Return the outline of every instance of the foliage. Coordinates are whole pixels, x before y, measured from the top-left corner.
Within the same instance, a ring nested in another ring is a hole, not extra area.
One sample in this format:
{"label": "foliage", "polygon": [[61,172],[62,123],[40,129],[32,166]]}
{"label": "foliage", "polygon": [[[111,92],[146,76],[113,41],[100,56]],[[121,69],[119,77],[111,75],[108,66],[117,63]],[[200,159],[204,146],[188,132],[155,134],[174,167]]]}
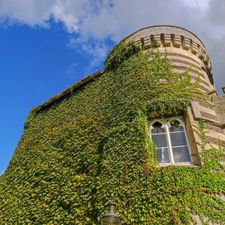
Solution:
{"label": "foliage", "polygon": [[[183,114],[192,99],[201,99],[202,95],[197,88],[197,84],[191,84],[188,74],[176,74],[172,72],[170,63],[165,59],[161,59],[157,53],[139,51],[132,55],[125,53],[121,50],[123,55],[116,60],[111,54],[106,63],[106,72],[101,76],[69,96],[36,114],[32,110],[27,121],[25,130],[7,170],[0,178],[0,224],[38,224],[57,224],[98,225],[108,203],[112,201],[117,204],[119,214],[124,224],[190,224],[193,219],[193,215],[197,215],[203,220],[208,220],[214,223],[223,224],[225,220],[225,204],[219,196],[225,192],[224,176],[217,160],[208,160],[212,153],[216,158],[217,151],[213,149],[205,152],[202,156],[204,163],[202,167],[157,167],[155,156],[155,147],[149,137],[149,112],[160,112],[158,116],[167,116],[166,111],[170,114]],[[200,127],[199,134],[203,134]]]}
{"label": "foliage", "polygon": [[140,48],[132,41],[129,42],[123,41],[122,42],[116,45],[115,46],[108,55],[108,56],[105,62],[105,71],[107,71],[115,69],[120,65],[121,65],[122,62],[130,57],[140,51]]}

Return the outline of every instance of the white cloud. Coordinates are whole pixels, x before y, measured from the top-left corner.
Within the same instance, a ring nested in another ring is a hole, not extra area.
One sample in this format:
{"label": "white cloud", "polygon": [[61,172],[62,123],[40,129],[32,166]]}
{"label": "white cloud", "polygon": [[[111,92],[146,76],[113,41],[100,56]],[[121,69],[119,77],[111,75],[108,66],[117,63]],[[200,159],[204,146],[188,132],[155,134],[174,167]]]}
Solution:
{"label": "white cloud", "polygon": [[38,2],[33,0],[23,0],[19,1],[15,0],[0,0],[0,19],[3,21],[7,19],[11,21],[12,22],[19,22],[34,26],[35,25],[44,25],[47,20],[49,19],[51,6],[52,6],[52,1],[39,0]]}
{"label": "white cloud", "polygon": [[[105,40],[108,38],[116,42],[125,36],[139,28],[150,25],[161,24],[172,24],[185,27],[197,34],[203,41],[208,49],[214,64],[216,84],[225,84],[225,77],[222,75],[225,70],[225,62],[223,64],[225,44],[224,40],[225,36],[225,1],[217,0],[156,0],[85,0],[0,0],[0,21],[5,25],[7,19],[11,23],[21,23],[33,26],[49,26],[48,22],[50,18],[63,23],[68,32],[74,33],[79,36],[79,48],[93,56],[93,63],[98,63],[101,58],[105,56],[108,49]],[[89,40],[95,40],[90,43]]]}
{"label": "white cloud", "polygon": [[209,1],[211,0],[182,0],[184,4],[188,7],[193,8],[198,8],[202,10],[204,10],[208,8],[209,4]]}
{"label": "white cloud", "polygon": [[22,23],[33,26],[41,26],[46,24],[50,18],[54,18],[57,21],[63,22],[65,26],[69,31],[73,32],[78,30],[78,26],[82,19],[90,10],[94,4],[89,0],[19,0],[21,1],[15,0],[0,0],[0,19],[3,23],[6,20],[10,20],[10,23]]}
{"label": "white cloud", "polygon": [[53,4],[52,10],[52,14],[56,20],[57,21],[63,21],[63,22],[69,31],[74,32],[78,30],[78,24],[79,20],[76,16],[71,13],[67,13],[68,9],[68,6],[67,1],[65,5],[61,2],[58,1],[54,6]]}
{"label": "white cloud", "polygon": [[90,73],[92,69],[96,70],[98,69],[97,65],[98,66],[106,56],[109,50],[109,48],[105,42],[94,39],[90,40],[90,38],[87,39],[83,37],[80,37],[76,38],[72,38],[69,43],[69,46],[73,48],[82,53],[85,53],[86,55],[91,57],[90,63],[88,68],[87,69],[86,73]]}

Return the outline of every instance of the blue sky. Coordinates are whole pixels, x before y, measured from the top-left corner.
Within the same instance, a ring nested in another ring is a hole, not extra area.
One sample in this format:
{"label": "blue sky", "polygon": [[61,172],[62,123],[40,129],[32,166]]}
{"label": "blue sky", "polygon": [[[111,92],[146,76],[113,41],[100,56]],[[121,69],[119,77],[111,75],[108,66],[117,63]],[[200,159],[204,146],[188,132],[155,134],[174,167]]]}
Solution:
{"label": "blue sky", "polygon": [[[0,92],[1,102],[0,121],[1,125],[0,132],[0,172],[4,170],[15,148],[23,130],[23,124],[31,108],[45,101],[49,98],[75,82],[81,78],[86,74],[94,71],[95,67],[89,67],[90,59],[82,53],[78,53],[72,48],[67,45],[70,37],[61,24],[51,24],[51,29],[36,29],[25,26],[16,25],[0,30],[0,63],[1,85]],[[102,68],[101,64],[99,61],[99,67]]]}
{"label": "blue sky", "polygon": [[31,108],[40,104],[88,74],[103,68],[103,63],[107,53],[115,43],[125,36],[139,28],[150,25],[161,24],[171,24],[185,27],[198,35],[206,45],[213,62],[215,82],[218,90],[225,85],[225,65],[224,61],[225,43],[225,2],[218,0],[170,0],[170,5],[165,5],[169,2],[164,0],[112,0],[17,0],[0,0],[0,96],[1,100],[0,121],[0,174],[4,172],[23,132],[23,125]]}

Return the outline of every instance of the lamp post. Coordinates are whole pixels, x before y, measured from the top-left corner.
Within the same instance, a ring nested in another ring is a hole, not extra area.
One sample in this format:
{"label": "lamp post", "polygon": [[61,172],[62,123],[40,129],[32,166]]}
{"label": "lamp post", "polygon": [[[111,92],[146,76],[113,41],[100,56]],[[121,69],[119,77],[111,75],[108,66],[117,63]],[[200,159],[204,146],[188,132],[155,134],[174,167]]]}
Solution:
{"label": "lamp post", "polygon": [[116,205],[114,203],[110,203],[109,206],[109,210],[106,214],[102,216],[101,223],[101,225],[120,225],[122,224],[120,219],[119,216],[115,214]]}

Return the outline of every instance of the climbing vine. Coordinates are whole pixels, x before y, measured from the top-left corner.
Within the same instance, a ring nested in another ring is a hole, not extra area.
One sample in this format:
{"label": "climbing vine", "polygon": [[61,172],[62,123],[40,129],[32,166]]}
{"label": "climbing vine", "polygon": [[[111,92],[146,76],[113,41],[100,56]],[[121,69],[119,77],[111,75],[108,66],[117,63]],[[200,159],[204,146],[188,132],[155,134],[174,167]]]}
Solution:
{"label": "climbing vine", "polygon": [[135,43],[131,41],[129,42],[122,41],[122,42],[116,45],[115,46],[110,52],[107,57],[104,64],[105,66],[105,71],[109,71],[115,69],[119,66],[121,65],[121,63],[130,57],[137,53],[141,50]]}
{"label": "climbing vine", "polygon": [[[110,202],[115,202],[118,208],[117,212],[120,216],[124,224],[140,225],[155,224],[195,224],[197,218],[205,223],[224,224],[225,204],[222,198],[225,194],[224,168],[219,163],[221,152],[224,150],[211,148],[201,154],[203,165],[199,167],[183,167],[179,166],[157,167],[155,152],[155,147],[149,137],[149,121],[156,117],[164,117],[178,115],[184,115],[192,99],[203,100],[205,96],[198,90],[198,82],[192,83],[188,73],[177,74],[172,71],[171,65],[166,58],[161,58],[157,52],[150,51],[142,52],[132,42],[128,46],[122,41],[109,55],[106,61],[104,74],[75,92],[45,109],[37,113],[33,109],[28,118],[24,132],[7,170],[0,178],[0,224],[43,224],[54,225],[58,224],[99,225],[101,216],[105,213],[106,205]],[[201,138],[201,145],[204,141],[204,122],[196,124],[196,129]],[[206,148],[204,143],[201,148]]]}

